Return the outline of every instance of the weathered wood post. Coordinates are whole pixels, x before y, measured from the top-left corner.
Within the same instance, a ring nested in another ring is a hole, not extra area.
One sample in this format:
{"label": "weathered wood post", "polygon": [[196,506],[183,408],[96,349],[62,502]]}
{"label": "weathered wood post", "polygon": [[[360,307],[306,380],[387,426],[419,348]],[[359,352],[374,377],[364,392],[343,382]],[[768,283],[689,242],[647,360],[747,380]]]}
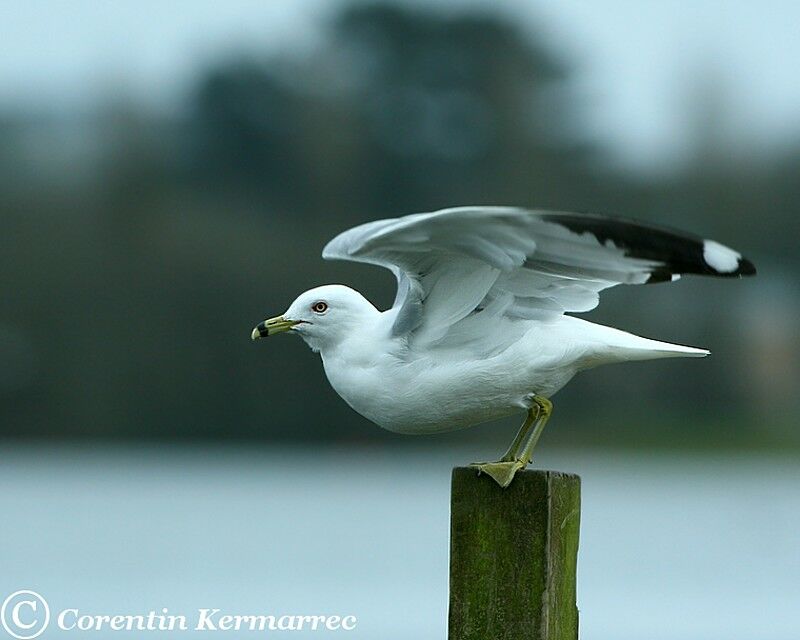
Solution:
{"label": "weathered wood post", "polygon": [[452,479],[450,569],[449,640],[575,640],[578,636],[578,613],[576,605],[576,574],[580,511],[580,478],[576,475],[551,471],[531,470],[518,473],[509,487],[503,490],[489,476],[478,476],[474,468],[454,468]]}

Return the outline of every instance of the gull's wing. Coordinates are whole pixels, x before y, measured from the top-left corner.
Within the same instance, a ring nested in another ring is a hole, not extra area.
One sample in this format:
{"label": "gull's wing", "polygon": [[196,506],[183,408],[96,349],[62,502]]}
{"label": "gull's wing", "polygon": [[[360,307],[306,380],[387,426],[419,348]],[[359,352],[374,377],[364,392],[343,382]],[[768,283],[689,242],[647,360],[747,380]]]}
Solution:
{"label": "gull's wing", "polygon": [[686,273],[728,277],[754,274],[754,266],[738,253],[711,240],[627,220],[600,215],[525,210],[506,207],[462,207],[372,222],[347,230],[329,242],[322,253],[325,259],[342,259],[384,266],[392,270],[398,280],[398,291],[393,308],[393,334],[410,334],[427,341],[439,340],[462,321],[500,315],[510,318],[549,320],[566,312],[587,312],[598,305],[600,291],[618,284],[641,284],[673,280]]}

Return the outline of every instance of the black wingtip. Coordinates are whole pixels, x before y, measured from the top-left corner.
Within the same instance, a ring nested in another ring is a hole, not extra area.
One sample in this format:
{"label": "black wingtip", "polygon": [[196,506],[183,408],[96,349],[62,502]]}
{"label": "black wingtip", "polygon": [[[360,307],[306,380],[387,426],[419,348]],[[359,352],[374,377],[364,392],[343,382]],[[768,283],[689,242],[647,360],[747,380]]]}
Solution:
{"label": "black wingtip", "polygon": [[758,274],[755,265],[749,260],[743,257],[739,259],[739,263],[738,268],[736,274],[742,276],[752,276]]}
{"label": "black wingtip", "polygon": [[651,271],[647,283],[665,282],[677,279],[679,275],[693,274],[725,278],[731,278],[756,275],[756,269],[752,262],[743,257],[737,252],[712,240],[690,234],[636,221],[596,214],[588,215],[564,212],[545,212],[539,214],[544,221],[562,226],[573,233],[582,236],[588,233],[594,237],[598,244],[605,245],[610,241],[616,248],[624,250],[626,256],[655,262],[658,266]]}

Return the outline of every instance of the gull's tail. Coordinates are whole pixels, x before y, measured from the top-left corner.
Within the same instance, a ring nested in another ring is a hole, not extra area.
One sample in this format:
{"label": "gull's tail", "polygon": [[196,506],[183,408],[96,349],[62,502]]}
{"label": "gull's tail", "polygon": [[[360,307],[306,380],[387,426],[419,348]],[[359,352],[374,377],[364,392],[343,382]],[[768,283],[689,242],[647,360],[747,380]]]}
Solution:
{"label": "gull's tail", "polygon": [[626,334],[635,339],[635,344],[631,344],[626,350],[624,360],[644,360],[677,357],[704,357],[710,355],[710,351],[706,349],[687,346],[653,340],[636,336],[632,334]]}
{"label": "gull's tail", "polygon": [[587,341],[587,367],[607,363],[679,357],[704,357],[710,354],[710,350],[675,344],[649,339],[606,326],[593,323],[569,316],[564,316],[572,321],[576,321],[582,324],[579,330],[581,337]]}

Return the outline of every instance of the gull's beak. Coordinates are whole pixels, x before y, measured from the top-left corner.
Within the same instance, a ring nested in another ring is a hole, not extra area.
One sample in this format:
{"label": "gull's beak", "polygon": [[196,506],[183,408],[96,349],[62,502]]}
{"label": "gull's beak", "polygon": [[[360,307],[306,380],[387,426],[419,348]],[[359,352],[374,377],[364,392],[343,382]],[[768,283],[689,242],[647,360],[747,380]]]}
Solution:
{"label": "gull's beak", "polygon": [[268,319],[258,324],[253,330],[251,334],[252,341],[259,338],[271,336],[280,333],[288,331],[301,321],[285,319],[282,315],[274,318]]}

